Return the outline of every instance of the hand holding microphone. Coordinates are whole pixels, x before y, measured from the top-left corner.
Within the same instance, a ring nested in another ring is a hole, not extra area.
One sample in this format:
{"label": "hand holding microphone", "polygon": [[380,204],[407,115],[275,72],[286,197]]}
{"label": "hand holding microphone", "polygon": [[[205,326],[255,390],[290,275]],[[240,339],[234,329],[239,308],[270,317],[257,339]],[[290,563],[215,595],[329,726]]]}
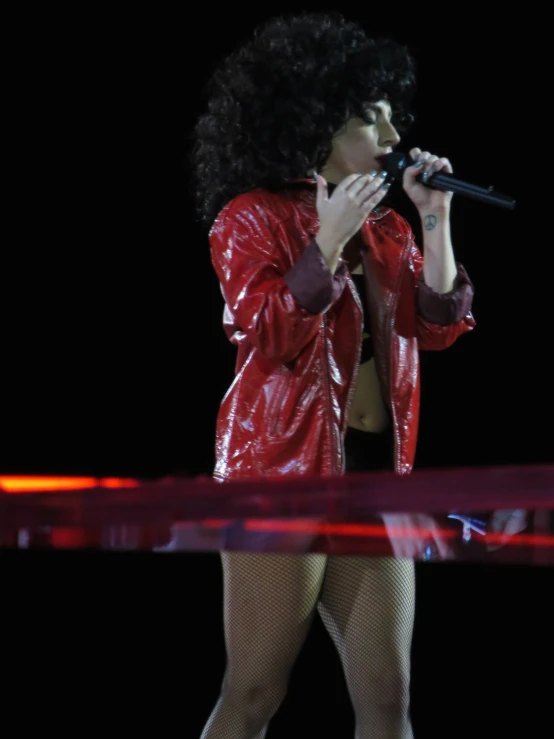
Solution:
{"label": "hand holding microphone", "polygon": [[[433,157],[427,152],[419,153],[419,149],[414,149],[408,154],[396,152],[385,155],[381,160],[383,167],[393,177],[403,177],[406,170],[422,162],[423,172],[412,169],[415,181],[422,186],[433,190],[457,194],[482,202],[513,210],[516,203],[513,198],[496,192],[492,186],[487,188],[474,185],[459,179],[452,174],[450,163],[445,159],[440,159]],[[433,172],[431,167],[427,167],[426,163],[431,161],[436,168]],[[416,200],[422,199],[416,195]],[[419,156],[416,162],[415,156]]]}

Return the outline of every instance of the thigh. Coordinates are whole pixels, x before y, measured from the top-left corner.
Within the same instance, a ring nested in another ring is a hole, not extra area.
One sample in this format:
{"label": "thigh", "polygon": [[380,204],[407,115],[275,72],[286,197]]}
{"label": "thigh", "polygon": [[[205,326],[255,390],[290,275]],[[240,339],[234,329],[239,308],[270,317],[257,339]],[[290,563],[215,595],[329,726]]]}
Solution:
{"label": "thigh", "polygon": [[222,552],[224,595],[224,627],[228,661],[227,670],[230,679],[238,673],[247,673],[252,677],[272,673],[286,678],[304,641],[313,618],[324,575],[327,557],[322,554],[309,554],[303,555],[241,552]]}
{"label": "thigh", "polygon": [[345,669],[347,681],[351,687],[353,675],[385,679],[387,673],[394,675],[409,673],[410,652],[413,629],[415,602],[415,578],[413,561],[407,559],[329,556],[318,608],[323,621],[338,650]]}

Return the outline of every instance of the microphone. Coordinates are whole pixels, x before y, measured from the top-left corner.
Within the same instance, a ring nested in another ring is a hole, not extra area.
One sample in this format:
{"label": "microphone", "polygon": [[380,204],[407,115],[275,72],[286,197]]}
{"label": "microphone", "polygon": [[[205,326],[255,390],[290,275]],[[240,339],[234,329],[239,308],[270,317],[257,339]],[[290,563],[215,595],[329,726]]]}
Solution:
{"label": "microphone", "polygon": [[[416,177],[417,181],[430,188],[443,191],[449,191],[482,202],[513,210],[516,203],[514,199],[496,192],[492,186],[488,188],[481,187],[462,181],[451,174],[440,171],[430,176],[426,183],[422,179],[421,174]],[[380,158],[383,168],[393,177],[401,176],[404,170],[415,163],[409,154],[394,152]]]}

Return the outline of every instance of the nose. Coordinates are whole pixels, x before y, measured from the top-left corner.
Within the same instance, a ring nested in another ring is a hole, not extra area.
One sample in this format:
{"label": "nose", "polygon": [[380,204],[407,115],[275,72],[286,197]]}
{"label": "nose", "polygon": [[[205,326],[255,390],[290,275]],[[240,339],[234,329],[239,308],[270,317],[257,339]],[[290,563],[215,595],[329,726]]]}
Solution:
{"label": "nose", "polygon": [[380,132],[380,144],[381,148],[394,147],[398,145],[401,139],[401,138],[394,126],[393,127],[392,123],[384,122],[382,128]]}

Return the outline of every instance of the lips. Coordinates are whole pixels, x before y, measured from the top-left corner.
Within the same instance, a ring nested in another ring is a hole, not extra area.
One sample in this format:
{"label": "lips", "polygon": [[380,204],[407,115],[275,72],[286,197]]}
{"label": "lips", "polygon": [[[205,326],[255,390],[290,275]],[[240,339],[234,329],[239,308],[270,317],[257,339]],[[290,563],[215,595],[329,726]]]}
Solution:
{"label": "lips", "polygon": [[382,156],[375,157],[374,159],[377,164],[381,168],[382,168],[384,155],[380,155]]}

